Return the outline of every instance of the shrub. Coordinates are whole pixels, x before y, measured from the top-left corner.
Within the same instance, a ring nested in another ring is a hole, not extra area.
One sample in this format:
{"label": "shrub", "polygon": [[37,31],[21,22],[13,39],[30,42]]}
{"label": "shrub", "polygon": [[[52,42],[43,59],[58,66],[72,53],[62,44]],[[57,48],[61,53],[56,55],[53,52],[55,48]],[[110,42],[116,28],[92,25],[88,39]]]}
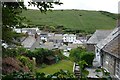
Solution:
{"label": "shrub", "polygon": [[32,51],[28,50],[26,52],[26,56],[30,58],[31,59],[33,58],[31,57],[35,57],[34,53]]}
{"label": "shrub", "polygon": [[92,66],[92,64],[95,54],[91,53],[86,51],[86,49],[79,47],[80,48],[72,49],[70,52],[70,59],[71,59],[76,62],[83,61],[81,60],[87,61],[85,62],[89,65],[87,66]]}
{"label": "shrub", "polygon": [[2,50],[3,52],[2,57],[15,57],[19,55],[20,55],[17,50],[17,49],[14,48],[14,49],[5,48],[7,49],[3,48]]}
{"label": "shrub", "polygon": [[63,59],[67,59],[67,57],[63,55],[62,51],[58,49],[54,49],[53,52],[53,53],[57,59],[58,57],[59,60]]}
{"label": "shrub", "polygon": [[34,64],[33,61],[31,61],[28,57],[22,56],[16,57],[19,58],[17,59],[21,61],[23,65],[28,66],[28,67],[32,72],[34,68]]}
{"label": "shrub", "polygon": [[18,47],[17,50],[17,51],[19,54],[23,54],[26,53],[27,49],[22,47]]}
{"label": "shrub", "polygon": [[54,52],[52,51],[47,49],[39,48],[37,49],[33,50],[35,51],[29,51],[28,49],[26,56],[28,56],[31,60],[33,56],[34,57],[36,58],[36,63],[38,64],[42,64],[44,60],[45,57],[51,55],[54,55],[52,53]]}
{"label": "shrub", "polygon": [[41,68],[43,68],[47,67],[47,65],[43,63],[41,66]]}
{"label": "shrub", "polygon": [[[2,76],[2,80],[47,80],[45,79],[52,80],[54,79],[59,80],[73,80],[71,79],[76,77],[71,73],[68,71],[61,70],[57,72],[56,73],[47,75],[44,73],[37,73],[34,75],[33,73],[27,72],[28,73],[20,71],[18,72],[13,72],[13,73]],[[77,79],[76,78],[76,80],[77,80]]]}
{"label": "shrub", "polygon": [[83,52],[81,55],[81,60],[87,61],[85,62],[89,65],[87,66],[92,66],[92,64],[95,54],[87,52]]}
{"label": "shrub", "polygon": [[13,73],[2,76],[2,80],[33,80],[34,78],[33,74],[29,72],[24,72],[20,71],[18,72],[17,71],[13,72]]}
{"label": "shrub", "polygon": [[79,48],[72,49],[70,52],[70,59],[76,62],[79,62],[81,59],[81,53],[86,51],[87,50],[81,47],[77,47]]}

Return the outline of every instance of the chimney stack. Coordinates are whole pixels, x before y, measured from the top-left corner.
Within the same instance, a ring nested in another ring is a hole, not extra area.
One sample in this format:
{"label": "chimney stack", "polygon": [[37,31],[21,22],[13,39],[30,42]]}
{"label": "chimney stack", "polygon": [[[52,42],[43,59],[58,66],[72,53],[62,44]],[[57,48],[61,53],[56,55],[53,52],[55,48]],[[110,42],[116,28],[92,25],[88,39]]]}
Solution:
{"label": "chimney stack", "polygon": [[120,19],[118,17],[117,22],[117,27],[120,27]]}
{"label": "chimney stack", "polygon": [[118,3],[118,10],[117,21],[117,27],[120,27],[120,0]]}

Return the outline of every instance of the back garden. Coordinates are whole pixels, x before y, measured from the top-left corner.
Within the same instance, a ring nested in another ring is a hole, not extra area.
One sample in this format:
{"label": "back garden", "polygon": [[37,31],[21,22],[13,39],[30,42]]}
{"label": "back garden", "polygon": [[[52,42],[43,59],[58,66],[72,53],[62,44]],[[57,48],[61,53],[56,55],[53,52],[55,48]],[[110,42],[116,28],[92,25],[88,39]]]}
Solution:
{"label": "back garden", "polygon": [[[30,76],[32,75],[35,79],[37,76],[33,74],[37,74],[44,74],[44,78],[48,78],[48,75],[52,75],[53,78],[53,76],[60,77],[60,76],[57,75],[62,75],[61,77],[63,77],[67,78],[68,76],[72,76],[72,78],[75,78],[75,76],[73,72],[73,63],[75,62],[79,64],[82,70],[84,70],[85,67],[91,67],[92,65],[93,60],[95,55],[92,53],[87,52],[86,49],[79,47],[70,51],[70,57],[67,57],[63,55],[62,50],[57,49],[51,50],[40,48],[36,49],[32,51],[26,49],[22,47],[18,47],[20,48],[9,49],[7,48],[3,48],[3,66],[2,73],[3,71],[3,79],[7,79],[6,78],[11,76],[12,78],[15,77],[19,78],[23,78],[24,77],[20,74],[24,74],[25,79],[27,77],[25,76]],[[88,72],[84,74],[87,74],[88,76],[89,72]],[[30,73],[29,74],[29,75],[26,74]],[[13,74],[15,73],[16,75]],[[20,76],[15,76],[18,75]],[[42,75],[38,75],[40,76]]]}

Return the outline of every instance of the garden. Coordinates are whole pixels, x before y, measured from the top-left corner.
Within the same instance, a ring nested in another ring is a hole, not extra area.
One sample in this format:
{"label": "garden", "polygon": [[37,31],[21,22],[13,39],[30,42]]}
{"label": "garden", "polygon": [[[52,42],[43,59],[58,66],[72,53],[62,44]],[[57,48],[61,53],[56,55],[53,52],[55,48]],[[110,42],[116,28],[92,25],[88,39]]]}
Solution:
{"label": "garden", "polygon": [[[36,49],[32,51],[26,49],[22,47],[17,47],[19,48],[12,48],[14,49],[8,48],[3,48],[3,60],[2,64],[3,66],[2,70],[3,76],[2,74],[3,80],[7,80],[8,78],[13,79],[35,79],[33,80],[38,79],[50,78],[64,79],[62,78],[68,79],[77,78],[75,74],[73,72],[73,64],[74,62],[78,64],[82,73],[83,74],[79,77],[82,78],[87,79],[87,77],[89,73],[89,71],[85,70],[85,67],[92,67],[92,63],[95,55],[92,53],[87,52],[85,48],[79,47],[71,50],[70,53],[70,57],[68,57],[68,58],[63,55],[61,50],[57,49],[53,50],[51,50],[40,48]],[[99,69],[100,70],[96,70],[97,72],[102,71],[104,71]],[[110,74],[105,72],[105,74],[109,75]],[[99,75],[98,76],[99,78]]]}
{"label": "garden", "polygon": [[49,66],[47,66],[43,68],[39,68],[38,67],[37,72],[48,74],[52,74],[56,72],[57,72],[62,69],[63,70],[67,70],[71,72],[69,73],[73,73],[73,69],[72,71],[73,67],[73,62],[69,60],[63,60],[59,61],[59,62]]}

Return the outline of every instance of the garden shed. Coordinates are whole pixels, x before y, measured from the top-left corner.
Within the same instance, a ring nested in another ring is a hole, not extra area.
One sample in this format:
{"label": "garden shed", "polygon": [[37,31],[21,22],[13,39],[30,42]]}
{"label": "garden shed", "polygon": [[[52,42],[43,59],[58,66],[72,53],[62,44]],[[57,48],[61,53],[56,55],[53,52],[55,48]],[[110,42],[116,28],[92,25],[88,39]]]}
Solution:
{"label": "garden shed", "polygon": [[54,56],[47,56],[45,59],[45,63],[49,65],[56,63],[55,58]]}

